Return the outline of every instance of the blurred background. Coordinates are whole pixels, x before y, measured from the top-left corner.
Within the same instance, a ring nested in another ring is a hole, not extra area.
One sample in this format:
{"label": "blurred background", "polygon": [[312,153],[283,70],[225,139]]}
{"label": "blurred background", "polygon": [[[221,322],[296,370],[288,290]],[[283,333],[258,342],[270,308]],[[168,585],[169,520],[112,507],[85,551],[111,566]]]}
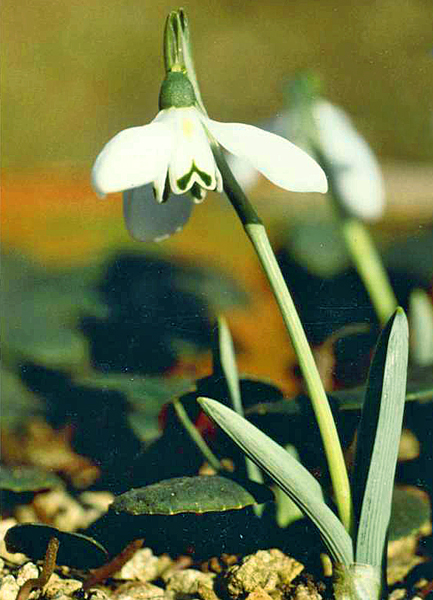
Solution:
{"label": "blurred background", "polygon": [[[372,0],[362,3],[354,2],[302,0],[290,2],[200,1],[188,0],[183,3],[191,22],[196,64],[203,95],[210,115],[215,119],[253,121],[269,117],[282,107],[281,83],[300,68],[315,69],[323,79],[328,97],[348,109],[359,126],[381,156],[424,161],[433,157],[431,138],[432,122],[432,4],[427,0]],[[166,14],[178,6],[164,0],[149,2],[136,0],[104,2],[100,0],[78,1],[33,0],[29,2],[6,1],[3,6],[3,38],[4,166],[11,168],[34,168],[49,163],[90,165],[103,143],[119,129],[147,122],[154,115],[163,70],[161,52],[162,35]]]}
{"label": "blurred background", "polygon": [[[34,0],[30,2],[4,1],[2,14],[2,89],[3,103],[2,250],[30,259],[50,269],[95,263],[119,248],[181,257],[216,267],[231,276],[254,298],[248,309],[236,309],[232,325],[244,351],[240,364],[249,371],[285,379],[287,356],[281,357],[281,345],[287,346],[287,339],[249,245],[225,200],[212,194],[196,210],[185,231],[162,244],[140,244],[129,239],[123,224],[119,194],[100,201],[89,186],[89,174],[93,161],[104,144],[121,129],[146,123],[156,115],[159,87],[163,76],[162,35],[167,12],[178,7],[167,1],[107,0]],[[301,69],[312,69],[322,79],[325,95],[348,112],[381,161],[387,189],[388,211],[373,230],[381,244],[399,236],[423,230],[433,219],[433,94],[432,13],[430,0],[372,0],[365,2],[326,0],[281,1],[187,0],[183,4],[190,20],[196,65],[203,97],[210,116],[216,120],[258,123],[272,117],[283,109],[283,84]],[[261,181],[250,193],[275,239],[289,227],[293,216],[326,209],[326,200],[316,195],[287,195]],[[261,340],[254,340],[257,319],[263,324]]]}

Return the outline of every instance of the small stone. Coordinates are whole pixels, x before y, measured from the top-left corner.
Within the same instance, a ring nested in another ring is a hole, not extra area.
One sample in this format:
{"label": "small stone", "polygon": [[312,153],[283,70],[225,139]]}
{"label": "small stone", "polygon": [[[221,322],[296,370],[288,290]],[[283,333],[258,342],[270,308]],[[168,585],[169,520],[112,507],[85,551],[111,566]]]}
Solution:
{"label": "small stone", "polygon": [[38,578],[40,573],[38,568],[33,562],[28,562],[22,566],[19,570],[16,577],[18,585],[21,587],[27,580],[31,579]]}
{"label": "small stone", "polygon": [[304,568],[302,564],[286,555],[278,549],[270,549],[272,550],[259,551],[253,555],[248,556],[243,559],[240,564],[230,567],[221,582],[222,586],[231,597],[235,599],[249,594],[259,588],[275,598],[279,598],[283,596],[288,585],[301,573]]}
{"label": "small stone", "polygon": [[38,518],[34,508],[32,505],[16,505],[13,512],[14,516],[19,523],[29,523],[38,521]]}
{"label": "small stone", "polygon": [[408,430],[410,429],[403,428],[400,440],[399,448],[398,453],[398,461],[407,461],[416,459],[420,453],[420,443],[412,431]]}
{"label": "small stone", "polygon": [[162,572],[166,570],[171,565],[172,561],[168,556],[164,556],[158,557],[153,554],[152,550],[147,547],[136,552],[132,558],[125,564],[119,572],[114,575],[114,579],[135,580],[143,582],[148,582],[153,580],[160,576]]}
{"label": "small stone", "polygon": [[199,597],[203,600],[219,600],[219,599],[214,590],[204,585],[200,586],[199,585],[198,593]]}
{"label": "small stone", "polygon": [[129,582],[122,585],[112,594],[112,598],[116,600],[171,600],[171,595],[165,593],[164,590],[150,583],[134,582]]}
{"label": "small stone", "polygon": [[79,498],[82,503],[87,507],[97,509],[101,514],[106,512],[113,501],[115,496],[111,492],[103,491],[87,491],[80,494]]}
{"label": "small stone", "polygon": [[260,587],[258,587],[246,597],[246,600],[272,600],[272,597]]}
{"label": "small stone", "polygon": [[[403,600],[405,599],[407,594],[407,590],[403,588],[399,588],[401,589],[395,589],[389,596],[389,600]],[[412,600],[416,600],[417,597],[413,597]]]}
{"label": "small stone", "polygon": [[70,599],[75,591],[79,590],[82,586],[82,582],[74,579],[64,579],[60,577],[56,574],[53,574],[50,579],[45,589],[44,599],[49,600],[63,600]]}
{"label": "small stone", "polygon": [[322,600],[322,595],[318,591],[314,589],[310,586],[303,584],[299,584],[296,588],[294,593],[292,597],[295,600]]}
{"label": "small stone", "polygon": [[86,525],[85,511],[81,505],[64,490],[58,489],[36,496],[33,502],[34,507],[37,513],[43,515],[43,521],[49,523],[55,527],[63,531],[72,532]]}
{"label": "small stone", "polygon": [[199,590],[202,586],[212,589],[215,575],[210,573],[203,573],[194,569],[185,569],[185,570],[174,572],[167,581],[166,589],[171,592],[176,596],[185,596],[183,595],[193,596],[198,594]]}
{"label": "small stone", "polygon": [[17,595],[19,590],[19,587],[15,579],[12,575],[8,575],[0,580],[0,598],[3,600],[16,600]]}
{"label": "small stone", "polygon": [[109,505],[114,501],[114,495],[109,492],[102,491],[98,492],[87,491],[80,494],[79,499],[85,510],[82,519],[83,521],[80,527],[84,529],[88,527],[101,516],[108,511]]}
{"label": "small stone", "polygon": [[89,600],[111,600],[112,596],[110,594],[110,599],[108,596],[103,590],[99,589],[92,589],[88,596]]}
{"label": "small stone", "polygon": [[166,583],[175,572],[189,568],[193,563],[192,557],[188,556],[179,556],[174,561],[170,559],[170,563],[161,573],[161,579]]}

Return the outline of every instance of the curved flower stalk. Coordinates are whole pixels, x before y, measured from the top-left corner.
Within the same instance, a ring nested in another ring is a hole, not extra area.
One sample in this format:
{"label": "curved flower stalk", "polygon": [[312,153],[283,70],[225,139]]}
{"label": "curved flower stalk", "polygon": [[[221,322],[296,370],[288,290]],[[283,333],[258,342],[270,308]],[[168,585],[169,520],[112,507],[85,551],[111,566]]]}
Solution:
{"label": "curved flower stalk", "polygon": [[[156,203],[162,207],[172,194],[178,196],[188,192],[196,204],[205,198],[207,191],[223,192],[222,176],[214,158],[212,147],[217,142],[228,151],[245,159],[274,184],[291,191],[315,191],[325,193],[327,189],[327,180],[322,168],[305,152],[287,140],[253,126],[239,123],[222,123],[210,119],[197,108],[194,90],[187,76],[182,71],[170,71],[162,86],[160,96],[160,112],[150,124],[123,130],[108,142],[95,161],[92,171],[92,184],[96,192],[102,197],[109,193],[124,191],[124,212],[127,225],[133,236],[141,240],[160,239],[175,232],[186,223],[192,208],[185,199],[176,210],[166,209],[164,215],[154,206],[149,210],[150,198],[145,184],[152,184]],[[170,218],[165,231],[163,226],[164,220],[169,214]],[[171,199],[173,209],[177,199]]]}

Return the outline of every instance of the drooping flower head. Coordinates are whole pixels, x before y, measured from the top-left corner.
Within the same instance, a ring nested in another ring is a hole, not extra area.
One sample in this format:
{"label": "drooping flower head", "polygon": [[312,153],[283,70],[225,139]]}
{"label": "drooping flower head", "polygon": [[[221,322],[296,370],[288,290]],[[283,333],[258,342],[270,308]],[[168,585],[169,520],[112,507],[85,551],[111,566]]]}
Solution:
{"label": "drooping flower head", "polygon": [[[385,209],[385,192],[383,179],[379,164],[372,150],[355,126],[348,114],[340,107],[323,98],[317,78],[312,73],[300,73],[286,86],[287,107],[275,117],[263,125],[265,129],[283,137],[288,137],[312,156],[317,158],[326,172],[329,179],[331,196],[340,211],[363,221],[374,221],[381,218]],[[248,189],[255,185],[258,177],[256,171],[239,159],[233,158],[230,165],[241,184]]]}
{"label": "drooping flower head", "polygon": [[305,152],[281,137],[252,126],[238,123],[222,123],[210,119],[199,106],[194,88],[180,59],[182,53],[178,52],[169,67],[160,91],[159,104],[160,111],[150,124],[126,129],[114,136],[101,151],[94,164],[92,171],[92,185],[100,196],[115,192],[124,192],[124,214],[127,226],[132,236],[143,241],[163,239],[181,228],[189,218],[193,204],[203,201],[208,191],[222,192],[224,187],[222,177],[214,158],[213,147],[218,144],[228,151],[245,159],[273,183],[287,190],[327,192],[326,176],[320,166]]}

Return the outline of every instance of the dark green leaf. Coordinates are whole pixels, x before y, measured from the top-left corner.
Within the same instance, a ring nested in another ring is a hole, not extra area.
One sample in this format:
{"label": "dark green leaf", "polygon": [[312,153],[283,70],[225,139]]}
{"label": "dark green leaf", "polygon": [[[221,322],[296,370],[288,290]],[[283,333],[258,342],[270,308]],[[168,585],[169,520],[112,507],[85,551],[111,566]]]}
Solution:
{"label": "dark green leaf", "polygon": [[88,351],[86,339],[74,328],[80,314],[85,310],[97,315],[102,315],[107,312],[92,286],[98,272],[98,267],[76,269],[57,273],[47,271],[23,259],[8,255],[2,259],[3,280],[2,297],[4,313],[8,317],[2,319],[2,335],[6,355],[13,360],[20,359],[35,361],[48,366],[74,365],[83,363],[87,358]]}
{"label": "dark green leaf", "polygon": [[16,493],[29,492],[38,492],[63,487],[63,482],[55,474],[36,467],[26,467],[22,466],[16,467],[10,467],[0,466],[0,490],[16,492]]}
{"label": "dark green leaf", "polygon": [[39,397],[28,390],[16,374],[2,366],[1,371],[1,424],[4,429],[15,429],[20,427],[32,417],[43,414],[44,408],[42,401]]}
{"label": "dark green leaf", "polygon": [[[406,401],[413,401],[424,403],[433,401],[433,365],[428,365],[423,367],[411,365],[408,370],[406,393]],[[259,414],[257,415],[275,414],[299,416],[301,413],[301,407],[302,403],[309,399],[303,394],[301,394],[292,398],[288,399],[277,400],[273,402],[262,402],[251,406],[244,411],[248,415]],[[334,391],[328,394],[328,398],[331,404],[342,411],[360,410],[363,404],[366,391],[366,385],[354,388]]]}
{"label": "dark green leaf", "polygon": [[126,374],[101,374],[93,371],[93,373],[76,379],[76,383],[91,388],[116,391],[125,394],[132,408],[128,415],[128,419],[137,436],[144,442],[151,442],[161,435],[161,430],[157,420],[162,407],[173,399],[194,389],[194,384],[190,380],[179,378],[148,377]]}
{"label": "dark green leaf", "polygon": [[308,214],[308,220],[304,217],[290,226],[290,232],[286,244],[287,249],[295,260],[312,274],[325,278],[330,278],[340,273],[350,265],[350,258],[338,223],[314,212],[314,214]]}
{"label": "dark green leaf", "polygon": [[412,535],[416,535],[424,526],[428,525],[431,519],[431,509],[429,500],[427,495],[417,488],[395,488],[393,493],[390,524],[388,534],[389,541],[398,540]]}
{"label": "dark green leaf", "polygon": [[244,508],[248,506],[273,500],[273,495],[269,488],[253,482],[249,482],[242,485],[231,479],[219,476],[194,476],[168,479],[145,487],[131,490],[115,498],[109,510],[119,514],[140,515],[172,515],[182,513],[195,513],[220,512]]}
{"label": "dark green leaf", "polygon": [[75,382],[81,385],[99,389],[112,390],[125,394],[136,409],[146,411],[148,407],[148,403],[154,402],[159,405],[169,401],[173,398],[191,391],[195,385],[189,380],[182,378],[147,377],[128,374],[103,374],[96,372],[92,372],[91,374],[81,377],[75,379]]}
{"label": "dark green leaf", "polygon": [[405,271],[416,275],[422,279],[428,284],[431,282],[432,275],[433,253],[433,231],[432,227],[428,227],[421,231],[417,229],[415,233],[410,235],[405,239],[398,241],[389,247],[384,254],[385,263],[389,268],[393,268]]}
{"label": "dark green leaf", "polygon": [[387,528],[389,524],[394,478],[404,409],[408,352],[408,327],[403,309],[397,309],[380,336],[370,370],[366,395],[360,424],[352,485],[357,533],[355,558],[358,563],[380,567],[383,562]]}
{"label": "dark green leaf", "polygon": [[5,537],[5,542],[7,550],[12,553],[22,553],[34,560],[43,560],[49,540],[53,537],[59,539],[59,550],[57,556],[57,564],[69,566],[80,569],[98,568],[108,560],[108,554],[105,548],[95,540],[82,534],[63,532],[54,527],[37,523],[18,524],[8,530]]}

